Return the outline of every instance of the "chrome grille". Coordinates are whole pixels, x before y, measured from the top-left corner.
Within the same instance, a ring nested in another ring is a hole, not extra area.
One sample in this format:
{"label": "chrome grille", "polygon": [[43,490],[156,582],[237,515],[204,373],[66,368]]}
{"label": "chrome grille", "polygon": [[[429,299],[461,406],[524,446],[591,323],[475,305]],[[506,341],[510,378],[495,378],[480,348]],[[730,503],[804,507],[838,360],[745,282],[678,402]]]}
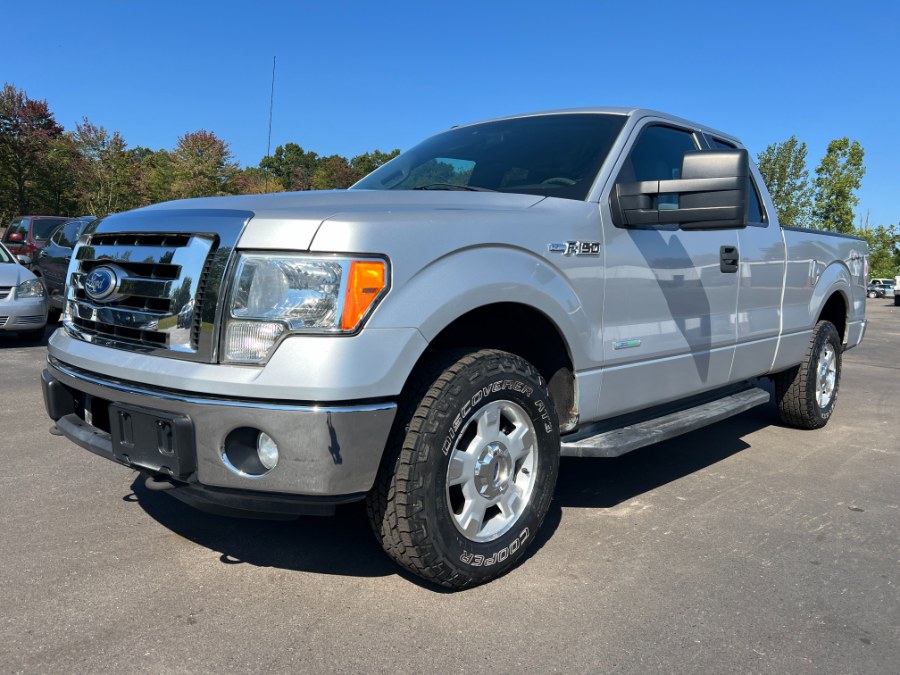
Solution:
{"label": "chrome grille", "polygon": [[[209,262],[213,259],[218,239],[212,235],[115,233],[93,235],[79,246],[68,292],[68,322],[83,335],[88,335],[141,348],[160,348],[180,352],[196,352],[198,345],[192,331],[198,289],[206,285],[202,275],[209,273]],[[85,279],[99,266],[113,267],[117,273],[118,290],[111,301],[93,301],[85,289]]]}
{"label": "chrome grille", "polygon": [[[74,251],[67,275],[66,304],[63,326],[71,336],[84,341],[108,347],[192,361],[215,362],[217,358],[218,327],[223,308],[220,299],[234,247],[253,212],[224,208],[182,208],[164,205],[108,216],[101,220],[92,234],[82,236]],[[88,294],[85,288],[86,278],[100,266],[112,269],[115,279],[114,292],[98,291]]]}
{"label": "chrome grille", "polygon": [[0,300],[6,299],[10,295],[12,288],[13,287],[9,287],[3,286],[5,287],[0,287]]}
{"label": "chrome grille", "polygon": [[6,324],[8,320],[8,316],[0,316],[0,327],[4,327]]}

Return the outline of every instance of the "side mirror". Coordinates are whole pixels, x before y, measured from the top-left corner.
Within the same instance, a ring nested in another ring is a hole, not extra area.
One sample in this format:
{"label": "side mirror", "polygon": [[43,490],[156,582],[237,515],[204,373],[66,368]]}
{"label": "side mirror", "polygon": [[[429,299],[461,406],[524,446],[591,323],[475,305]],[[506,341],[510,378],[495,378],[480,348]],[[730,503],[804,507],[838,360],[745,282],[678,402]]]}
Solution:
{"label": "side mirror", "polygon": [[[696,151],[684,153],[680,178],[676,179],[616,184],[610,200],[610,206],[615,224],[621,227],[675,223],[683,230],[740,228],[747,225],[749,158],[747,150]],[[670,204],[660,200],[660,195],[677,195],[677,203]]]}
{"label": "side mirror", "polygon": [[32,259],[25,255],[16,255],[17,260],[24,266],[29,267],[32,263]]}
{"label": "side mirror", "polygon": [[13,242],[22,242],[23,240],[23,236],[21,233],[15,232],[17,233],[11,233],[8,238],[8,241]]}

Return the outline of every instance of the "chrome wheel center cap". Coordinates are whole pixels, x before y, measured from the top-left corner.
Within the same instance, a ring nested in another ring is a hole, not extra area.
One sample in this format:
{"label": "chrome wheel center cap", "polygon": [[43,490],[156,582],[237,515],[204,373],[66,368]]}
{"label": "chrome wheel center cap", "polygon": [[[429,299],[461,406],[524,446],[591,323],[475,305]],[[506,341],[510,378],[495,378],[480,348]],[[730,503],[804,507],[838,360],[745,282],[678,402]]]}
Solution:
{"label": "chrome wheel center cap", "polygon": [[508,487],[513,467],[513,463],[509,452],[505,445],[499,442],[492,442],[483,449],[475,465],[475,471],[474,482],[479,494],[486,498],[491,499],[503,493]]}

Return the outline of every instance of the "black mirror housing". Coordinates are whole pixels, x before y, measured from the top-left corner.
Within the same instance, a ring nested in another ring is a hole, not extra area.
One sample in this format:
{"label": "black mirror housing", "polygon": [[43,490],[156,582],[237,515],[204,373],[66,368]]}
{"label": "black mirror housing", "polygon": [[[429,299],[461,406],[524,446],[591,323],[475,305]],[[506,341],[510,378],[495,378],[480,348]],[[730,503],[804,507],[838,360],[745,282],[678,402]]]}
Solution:
{"label": "black mirror housing", "polygon": [[[611,197],[610,206],[615,224],[621,227],[675,223],[683,230],[744,228],[747,222],[749,175],[749,155],[745,149],[697,151],[685,153],[682,162],[681,178],[677,179],[616,184]],[[661,195],[678,195],[678,205],[668,209],[666,204],[660,204],[659,197]]]}

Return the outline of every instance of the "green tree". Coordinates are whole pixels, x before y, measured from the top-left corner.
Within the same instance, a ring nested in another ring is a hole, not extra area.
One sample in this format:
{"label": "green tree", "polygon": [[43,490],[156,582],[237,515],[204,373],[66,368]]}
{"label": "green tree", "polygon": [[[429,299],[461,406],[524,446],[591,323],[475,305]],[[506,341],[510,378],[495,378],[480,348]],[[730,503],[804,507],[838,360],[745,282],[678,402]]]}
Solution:
{"label": "green tree", "polygon": [[[237,173],[233,180],[233,185],[236,192],[240,194],[262,194],[275,191],[280,191],[280,189],[272,189],[271,183],[276,183],[276,187],[280,188],[280,184],[272,178],[268,179],[264,170],[258,167],[246,167]],[[270,184],[267,186],[267,179]]]}
{"label": "green tree", "polygon": [[173,153],[174,169],[174,181],[173,188],[174,196],[181,198],[199,197],[229,194],[233,192],[231,182],[238,170],[238,166],[233,160],[228,144],[221,140],[212,132],[200,130],[180,137]]}
{"label": "green tree", "polygon": [[346,189],[362,177],[358,171],[351,167],[347,159],[339,155],[332,155],[320,161],[319,165],[312,179],[312,190]]}
{"label": "green tree", "polygon": [[855,234],[866,239],[869,249],[869,258],[870,278],[888,278],[900,275],[900,233],[894,225],[880,225],[874,228],[863,228],[856,230]]}
{"label": "green tree", "polygon": [[111,134],[102,126],[95,125],[85,117],[81,124],[77,125],[74,136],[82,161],[83,169],[80,176],[81,192],[81,203],[84,210],[94,215],[101,216],[137,207],[141,202],[138,186],[138,168],[131,153],[126,150],[127,144],[118,132]]}
{"label": "green tree", "polygon": [[45,163],[41,174],[40,187],[41,201],[49,212],[62,215],[76,215],[79,209],[79,178],[83,170],[83,165],[76,141],[71,134],[66,133],[50,141]]}
{"label": "green tree", "polygon": [[370,173],[395,157],[400,154],[400,150],[396,149],[388,153],[385,153],[377,149],[369,153],[365,153],[355,157],[350,160],[350,166],[363,177]]}
{"label": "green tree", "polygon": [[0,210],[5,220],[14,213],[26,213],[33,210],[37,210],[33,194],[45,168],[51,141],[62,135],[63,129],[55,120],[45,100],[30,99],[25,92],[6,82],[0,92]]}
{"label": "green tree", "polygon": [[784,142],[769,145],[757,158],[758,167],[777,210],[779,223],[784,226],[806,227],[810,225],[813,192],[809,180],[809,173],[806,166],[807,147],[805,142],[799,142],[794,135]]}
{"label": "green tree", "polygon": [[171,153],[164,149],[156,151],[140,146],[132,150],[133,159],[138,169],[138,188],[142,206],[146,205],[176,199],[173,187],[175,182],[175,164]]}
{"label": "green tree", "polygon": [[[264,157],[260,162],[259,167],[268,172],[270,179],[269,189],[298,190],[312,190],[312,180],[322,160],[316,152],[306,151],[296,143],[288,143],[283,146],[277,146],[274,155]],[[277,182],[277,186],[271,185],[271,178]]]}
{"label": "green tree", "polygon": [[855,192],[860,188],[865,169],[863,164],[864,150],[858,142],[845,137],[830,141],[825,155],[816,170],[815,187],[815,201],[813,213],[817,227],[843,233],[854,233],[854,207],[860,202]]}

